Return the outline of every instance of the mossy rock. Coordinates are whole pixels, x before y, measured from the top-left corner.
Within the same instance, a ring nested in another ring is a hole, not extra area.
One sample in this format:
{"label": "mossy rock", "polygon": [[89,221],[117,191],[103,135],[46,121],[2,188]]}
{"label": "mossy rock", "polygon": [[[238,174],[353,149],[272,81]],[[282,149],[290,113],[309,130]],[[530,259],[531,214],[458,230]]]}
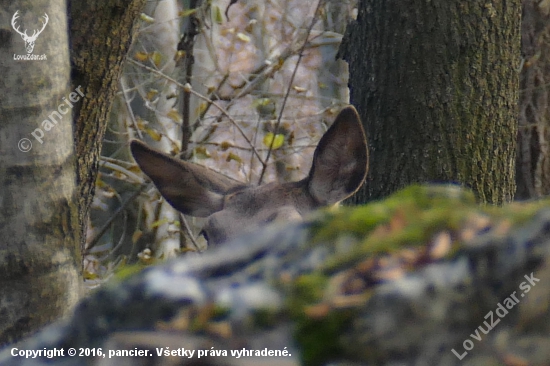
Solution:
{"label": "mossy rock", "polygon": [[[270,363],[281,365],[386,365],[404,364],[427,365],[489,365],[512,364],[545,365],[550,358],[550,327],[548,305],[550,298],[550,268],[547,263],[550,250],[550,201],[516,203],[500,207],[478,205],[470,191],[450,186],[412,186],[382,201],[359,207],[346,207],[318,212],[303,222],[270,227],[199,255],[188,255],[170,263],[153,267],[105,285],[82,301],[69,320],[53,325],[20,345],[20,349],[101,347],[105,354],[110,349],[149,349],[154,356],[139,360],[148,365],[188,364],[237,365]],[[0,365],[64,365],[133,363],[136,359],[60,357],[52,359],[11,357],[9,349],[0,356]],[[196,350],[195,356],[156,357],[157,348],[181,349]],[[229,355],[197,358],[199,350],[225,350]],[[253,350],[251,357],[231,357],[231,350]],[[280,352],[280,357],[265,356],[258,358],[265,349]]]}

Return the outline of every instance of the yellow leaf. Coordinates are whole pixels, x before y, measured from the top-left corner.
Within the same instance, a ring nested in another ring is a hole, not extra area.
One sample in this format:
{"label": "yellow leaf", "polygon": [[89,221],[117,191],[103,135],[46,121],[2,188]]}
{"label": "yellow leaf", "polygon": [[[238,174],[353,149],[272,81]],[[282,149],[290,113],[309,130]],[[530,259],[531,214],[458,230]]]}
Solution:
{"label": "yellow leaf", "polygon": [[176,109],[172,108],[167,114],[168,117],[174,121],[178,123],[182,123],[183,121],[179,113]]}
{"label": "yellow leaf", "polygon": [[199,146],[194,149],[194,156],[200,159],[204,159],[212,157],[211,156],[207,149],[203,146]]}
{"label": "yellow leaf", "polygon": [[134,56],[134,58],[138,61],[139,61],[143,62],[148,60],[149,56],[149,54],[145,52],[136,52]]}
{"label": "yellow leaf", "polygon": [[142,128],[143,130],[145,126],[148,125],[148,121],[143,120],[140,116],[136,116],[137,127],[141,130]]}
{"label": "yellow leaf", "polygon": [[152,139],[156,141],[160,141],[162,136],[161,135],[159,132],[151,128],[147,127],[144,130]]}
{"label": "yellow leaf", "polygon": [[284,135],[282,134],[278,134],[274,135],[272,132],[269,132],[264,136],[263,140],[263,144],[268,147],[272,147],[274,150],[279,148],[283,145],[284,141]]}
{"label": "yellow leaf", "polygon": [[152,223],[151,228],[155,228],[164,224],[169,223],[169,220],[167,218],[163,218],[163,219],[158,220]]}
{"label": "yellow leaf", "polygon": [[95,273],[89,272],[86,270],[84,270],[83,276],[85,280],[93,280],[98,278],[98,275]]}
{"label": "yellow leaf", "polygon": [[297,86],[293,86],[293,89],[297,91],[299,93],[301,93],[307,91],[307,89],[302,87]]}
{"label": "yellow leaf", "polygon": [[260,106],[264,106],[269,104],[270,103],[270,99],[268,98],[258,98],[253,101],[252,106],[256,108]]}
{"label": "yellow leaf", "polygon": [[206,111],[207,105],[207,103],[205,102],[201,102],[198,107],[197,114],[202,114]]}
{"label": "yellow leaf", "polygon": [[145,96],[147,100],[151,101],[155,100],[154,99],[158,94],[159,93],[158,90],[154,89],[150,89]]}
{"label": "yellow leaf", "polygon": [[135,173],[140,173],[141,171],[141,170],[137,165],[133,165],[133,166],[127,168],[128,171]]}
{"label": "yellow leaf", "polygon": [[223,17],[221,9],[217,6],[213,6],[212,8],[213,10],[213,18],[216,23],[221,24],[223,23]]}
{"label": "yellow leaf", "polygon": [[154,23],[155,19],[147,14],[141,13],[140,15],[140,19],[148,23]]}
{"label": "yellow leaf", "polygon": [[155,65],[155,66],[159,67],[161,64],[162,60],[162,56],[159,52],[155,51],[150,54],[150,58],[153,62]]}
{"label": "yellow leaf", "polygon": [[196,7],[195,9],[188,9],[178,12],[178,16],[181,17],[187,17],[197,12],[197,11]]}
{"label": "yellow leaf", "polygon": [[233,153],[229,153],[226,159],[227,162],[231,162],[229,161],[233,160],[239,163],[242,163],[242,159],[237,155]]}
{"label": "yellow leaf", "polygon": [[236,35],[237,39],[238,39],[244,42],[248,42],[247,43],[251,41],[251,38],[247,35],[243,33],[239,32]]}
{"label": "yellow leaf", "polygon": [[220,31],[220,34],[223,36],[225,36],[229,34],[234,34],[235,32],[235,28],[233,27],[231,28],[225,28]]}
{"label": "yellow leaf", "polygon": [[97,180],[96,178],[96,184],[95,182],[96,188],[106,188],[107,186],[107,184],[98,176]]}

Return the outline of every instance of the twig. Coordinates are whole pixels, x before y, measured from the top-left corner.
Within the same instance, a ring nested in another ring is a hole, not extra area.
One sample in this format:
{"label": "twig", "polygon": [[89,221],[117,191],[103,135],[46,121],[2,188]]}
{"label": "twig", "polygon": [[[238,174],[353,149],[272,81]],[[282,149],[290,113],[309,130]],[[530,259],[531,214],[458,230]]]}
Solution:
{"label": "twig", "polygon": [[[288,99],[297,70],[303,57],[304,51],[308,43],[308,39],[310,35],[317,18],[317,15],[322,4],[324,0],[319,0],[319,1],[315,10],[313,18],[307,30],[304,42],[298,55],[298,59],[295,66],[294,70],[289,83],[287,91],[284,97],[276,124],[274,129],[275,133],[279,129],[281,122],[282,117],[285,106]],[[271,156],[273,148],[275,141],[275,137],[271,141],[269,149],[259,178],[258,184],[261,185],[266,171],[267,169],[267,165]]]}
{"label": "twig", "polygon": [[126,209],[126,208],[148,185],[144,184],[125,201],[113,214],[101,228],[93,239],[89,243],[86,248],[86,254],[98,243],[99,239],[103,236],[114,220],[122,211]]}
{"label": "twig", "polygon": [[219,110],[237,129],[245,140],[250,145],[253,152],[262,163],[263,160],[254,147],[244,132],[233,118],[229,114],[224,108],[220,106],[215,102],[206,97],[199,93],[193,90],[189,84],[183,85],[174,79],[154,69],[140,63],[132,59],[128,59],[129,62],[156,74],[172,82],[177,86],[184,89],[184,91],[189,92],[201,99],[208,102]]}

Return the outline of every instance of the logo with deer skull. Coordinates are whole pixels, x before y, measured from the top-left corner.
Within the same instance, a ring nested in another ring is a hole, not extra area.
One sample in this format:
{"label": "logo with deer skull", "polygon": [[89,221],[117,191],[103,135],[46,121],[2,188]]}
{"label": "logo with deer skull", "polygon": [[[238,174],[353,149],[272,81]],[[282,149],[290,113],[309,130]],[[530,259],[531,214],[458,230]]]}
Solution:
{"label": "logo with deer skull", "polygon": [[33,30],[33,35],[27,35],[27,29],[21,32],[18,25],[16,25],[16,21],[19,17],[18,12],[20,11],[16,11],[12,18],[11,24],[14,30],[19,34],[20,34],[25,43],[25,47],[28,54],[32,53],[34,48],[35,42],[38,37],[42,32],[45,28],[47,24],[49,19],[47,14],[45,12],[43,19],[41,19],[42,24],[42,28],[39,30]]}

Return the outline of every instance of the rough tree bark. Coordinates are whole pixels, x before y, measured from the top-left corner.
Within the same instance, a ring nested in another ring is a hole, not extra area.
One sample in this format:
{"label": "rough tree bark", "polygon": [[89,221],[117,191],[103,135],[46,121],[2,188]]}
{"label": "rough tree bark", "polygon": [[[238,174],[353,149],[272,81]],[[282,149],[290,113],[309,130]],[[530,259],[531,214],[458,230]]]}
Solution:
{"label": "rough tree bark", "polygon": [[548,92],[550,83],[550,1],[530,0],[523,0],[522,36],[522,55],[524,60],[520,79],[520,104],[517,163],[516,168],[516,176],[517,186],[516,199],[536,198],[550,194],[550,108],[550,93]]}
{"label": "rough tree bark", "polygon": [[363,202],[383,197],[412,182],[457,182],[472,188],[481,202],[498,203],[511,200],[515,190],[515,150],[517,123],[518,76],[520,41],[520,0],[489,2],[478,0],[436,0],[427,2],[420,0],[360,1],[358,19],[348,30],[341,52],[350,65],[351,102],[358,107],[364,121],[370,144],[370,169],[367,183],[355,198],[354,202]]}
{"label": "rough tree bark", "polygon": [[[49,22],[37,39],[35,53],[47,55],[47,61],[16,61],[11,55],[25,53],[24,43],[12,27],[0,29],[0,38],[2,81],[0,85],[0,182],[0,344],[12,342],[68,312],[78,299],[81,292],[81,263],[87,212],[92,198],[102,140],[113,95],[117,91],[122,62],[127,52],[136,29],[134,24],[146,0],[111,0],[71,1],[69,5],[69,26],[65,1],[55,0],[17,1],[0,7],[0,24],[9,24],[16,11],[20,12],[20,21],[25,21],[20,30],[29,29],[28,35],[32,34],[32,26],[41,26],[40,18],[47,14]],[[72,119],[69,112],[54,122],[50,116],[63,103],[66,108],[71,92],[80,92],[78,103],[71,103]],[[34,140],[34,133],[41,126],[43,135],[42,142]],[[43,124],[49,117],[50,127]],[[35,145],[25,153],[30,143]]]}
{"label": "rough tree bark", "polygon": [[79,223],[81,230],[81,246],[83,250],[88,211],[94,192],[102,143],[114,95],[118,90],[123,63],[137,29],[137,19],[145,4],[146,0],[92,0],[82,1],[74,0],[69,2],[72,75],[72,85],[83,85],[86,93],[83,103],[75,109],[75,141],[77,161],[77,180],[79,188],[78,202],[79,206]]}

